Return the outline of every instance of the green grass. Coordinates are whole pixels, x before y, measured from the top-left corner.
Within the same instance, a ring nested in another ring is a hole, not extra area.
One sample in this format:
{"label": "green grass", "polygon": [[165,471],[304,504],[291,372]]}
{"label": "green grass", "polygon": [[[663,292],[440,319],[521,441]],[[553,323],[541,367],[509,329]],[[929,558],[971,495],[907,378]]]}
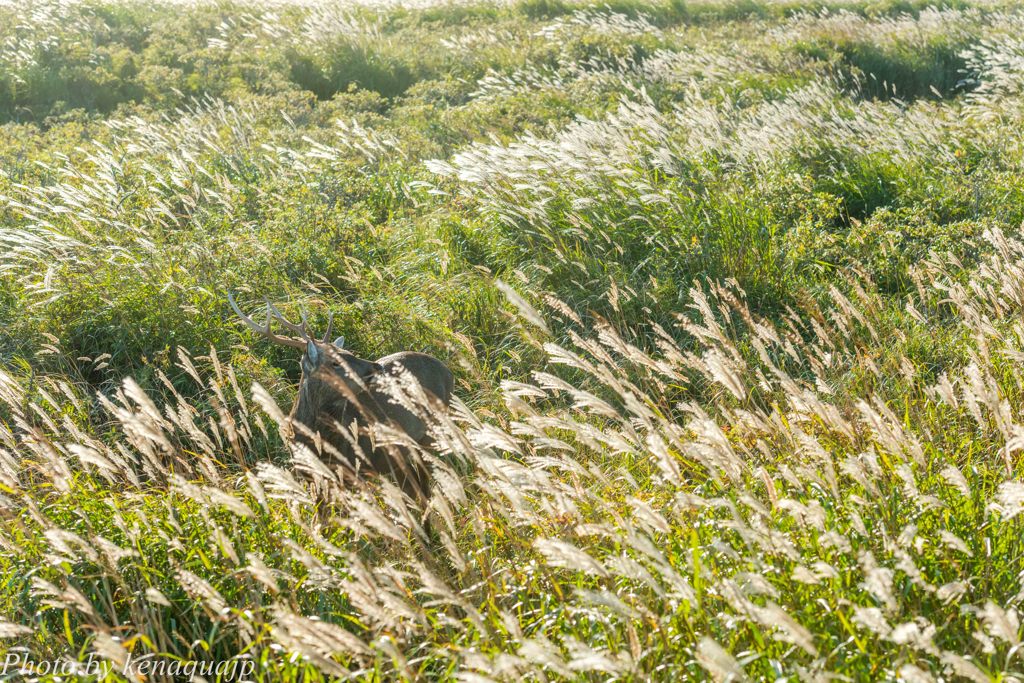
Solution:
{"label": "green grass", "polygon": [[[795,680],[800,679],[1017,681],[1020,677],[1022,343],[1022,93],[1014,78],[1024,14],[1011,3],[618,1],[598,4],[540,0],[385,7],[89,2],[0,7],[0,654],[107,662],[116,681],[126,656],[255,662],[254,680]],[[229,291],[250,311],[266,298],[321,331],[330,319],[362,358],[415,349],[440,357],[455,373],[458,404],[435,425],[432,500],[421,509],[381,480],[348,481],[290,451],[282,424],[300,377],[298,353],[254,337],[230,311]]]}

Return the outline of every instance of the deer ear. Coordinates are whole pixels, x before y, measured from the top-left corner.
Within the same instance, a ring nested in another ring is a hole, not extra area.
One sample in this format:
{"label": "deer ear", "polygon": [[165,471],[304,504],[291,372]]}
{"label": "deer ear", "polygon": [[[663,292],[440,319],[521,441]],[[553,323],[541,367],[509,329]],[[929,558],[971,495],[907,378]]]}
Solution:
{"label": "deer ear", "polygon": [[334,346],[338,347],[339,348],[344,348],[345,338],[343,335],[338,337],[334,340]]}
{"label": "deer ear", "polygon": [[319,347],[312,341],[308,341],[305,352],[302,357],[301,364],[303,372],[310,373],[314,371],[320,364],[322,359],[322,353]]}

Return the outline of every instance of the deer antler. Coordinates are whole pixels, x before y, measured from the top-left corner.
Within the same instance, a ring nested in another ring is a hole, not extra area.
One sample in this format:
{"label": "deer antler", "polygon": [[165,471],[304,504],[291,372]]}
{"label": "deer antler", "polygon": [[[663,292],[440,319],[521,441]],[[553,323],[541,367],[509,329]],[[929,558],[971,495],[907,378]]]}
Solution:
{"label": "deer antler", "polygon": [[333,329],[333,313],[328,311],[328,318],[327,329],[324,335],[323,340],[324,343],[328,343],[331,341],[331,337]]}
{"label": "deer antler", "polygon": [[[229,302],[236,315],[251,329],[257,333],[275,343],[296,348],[305,349],[307,344],[312,338],[308,331],[308,326],[304,313],[302,317],[302,325],[297,325],[290,322],[267,299],[265,323],[261,325],[257,324],[252,318],[243,313],[230,291],[228,297]],[[276,320],[290,331],[300,335],[300,338],[290,337],[274,334],[271,330],[271,320]]]}
{"label": "deer antler", "polygon": [[268,310],[272,312],[273,318],[279,322],[282,326],[298,335],[304,342],[313,339],[315,335],[310,332],[307,318],[305,312],[300,312],[301,324],[297,325],[287,320],[279,310],[268,301],[267,302]]}

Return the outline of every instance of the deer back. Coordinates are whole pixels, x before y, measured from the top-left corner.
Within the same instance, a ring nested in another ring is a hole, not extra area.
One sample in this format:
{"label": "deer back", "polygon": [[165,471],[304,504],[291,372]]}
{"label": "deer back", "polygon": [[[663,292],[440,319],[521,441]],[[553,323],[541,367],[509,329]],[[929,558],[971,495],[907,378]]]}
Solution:
{"label": "deer back", "polygon": [[385,417],[399,427],[415,441],[420,442],[427,436],[427,426],[422,417],[396,402],[381,385],[381,376],[388,375],[400,377],[406,373],[413,378],[425,394],[425,398],[432,404],[429,409],[435,410],[444,408],[450,403],[454,382],[454,378],[450,370],[438,359],[430,355],[416,352],[400,352],[382,358],[375,362],[381,367],[380,375],[372,378],[369,389],[374,403]]}
{"label": "deer back", "polygon": [[[291,416],[296,441],[304,443],[316,452],[334,450],[351,463],[357,460],[351,436],[353,423],[358,419],[362,426],[382,422],[405,433],[412,441],[421,442],[426,438],[428,429],[423,417],[397,401],[391,390],[393,383],[410,378],[418,385],[407,389],[422,389],[430,410],[444,409],[450,401],[454,380],[453,375],[441,361],[429,355],[415,352],[400,352],[375,361],[362,360],[337,346],[311,342],[303,356],[303,375]],[[374,450],[366,439],[358,439],[363,452]],[[368,452],[372,461],[381,461],[381,453]]]}

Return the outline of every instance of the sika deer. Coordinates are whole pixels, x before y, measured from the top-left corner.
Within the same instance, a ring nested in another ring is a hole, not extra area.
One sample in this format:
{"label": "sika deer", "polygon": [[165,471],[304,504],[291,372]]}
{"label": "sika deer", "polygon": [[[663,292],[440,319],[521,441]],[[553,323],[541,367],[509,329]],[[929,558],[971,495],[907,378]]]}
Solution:
{"label": "sika deer", "polygon": [[[318,455],[341,460],[356,472],[368,469],[379,474],[389,474],[412,497],[424,497],[427,491],[428,473],[423,463],[404,447],[375,445],[371,435],[373,424],[382,423],[407,435],[412,441],[423,444],[429,439],[427,425],[422,417],[396,401],[393,393],[385,388],[387,376],[414,380],[432,410],[446,410],[452,394],[454,378],[449,369],[438,359],[424,353],[400,352],[372,361],[359,358],[343,348],[343,336],[329,343],[330,327],[321,341],[310,334],[304,315],[300,326],[290,322],[267,301],[265,322],[261,326],[241,311],[231,294],[228,299],[234,311],[247,326],[275,343],[302,349],[300,387],[289,417],[293,441]],[[281,336],[270,331],[273,319],[298,337]],[[414,385],[410,393],[417,393]]]}

